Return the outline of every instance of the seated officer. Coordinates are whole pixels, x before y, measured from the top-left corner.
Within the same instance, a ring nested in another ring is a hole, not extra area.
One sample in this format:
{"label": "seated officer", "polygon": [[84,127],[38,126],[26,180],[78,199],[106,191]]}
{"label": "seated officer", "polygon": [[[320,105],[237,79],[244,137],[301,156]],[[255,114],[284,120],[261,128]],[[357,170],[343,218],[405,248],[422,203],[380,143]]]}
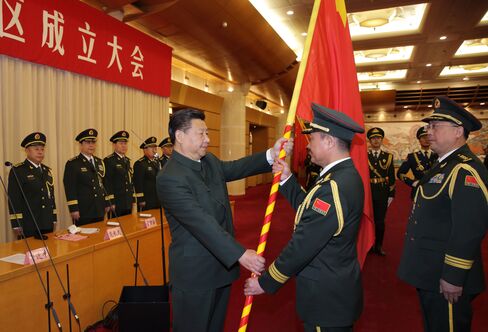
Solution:
{"label": "seated officer", "polygon": [[[422,177],[431,167],[438,158],[437,154],[430,149],[430,144],[425,127],[420,127],[417,131],[416,136],[420,144],[421,149],[408,154],[406,160],[402,163],[397,172],[397,177],[402,181],[412,188],[411,195],[412,199],[413,199],[418,182]],[[410,178],[407,174],[410,170],[412,171],[414,178]]]}
{"label": "seated officer", "polygon": [[139,210],[147,210],[161,207],[160,206],[156,190],[156,176],[161,166],[159,162],[155,157],[157,150],[157,141],[156,137],[148,137],[140,146],[145,155],[134,163],[134,185],[136,194],[135,194]]}
{"label": "seated officer", "polygon": [[385,219],[388,207],[391,203],[395,194],[395,181],[393,159],[393,154],[381,150],[384,135],[384,131],[380,128],[375,127],[368,130],[367,137],[370,142],[371,148],[368,153],[368,161],[372,196],[375,227],[375,244],[371,252],[382,256],[386,255],[382,248],[383,241],[385,230]]}
{"label": "seated officer", "polygon": [[126,156],[128,145],[129,133],[126,131],[119,131],[110,138],[110,142],[112,142],[114,152],[105,158],[104,157],[105,171],[104,183],[106,191],[110,199],[112,213],[115,212],[115,217],[131,214],[134,198],[134,192],[132,180],[133,171],[130,164],[130,159]]}
{"label": "seated officer", "polygon": [[435,97],[434,102],[434,113],[422,120],[428,123],[427,130],[432,150],[439,155],[439,160],[419,181],[406,231],[403,252],[398,271],[399,278],[414,287],[419,295],[420,305],[423,314],[425,331],[470,331],[472,318],[471,301],[485,289],[485,279],[481,251],[482,242],[488,228],[488,171],[466,143],[470,132],[480,130],[483,125],[472,114],[447,97]]}
{"label": "seated officer", "polygon": [[160,159],[159,157],[159,161],[161,165],[161,170],[165,164],[170,157],[171,157],[173,150],[173,144],[170,138],[171,137],[166,137],[166,138],[162,140],[159,146],[162,150],[162,155]]}
{"label": "seated officer", "polygon": [[79,226],[104,220],[104,212],[108,212],[110,208],[109,202],[103,184],[103,178],[105,175],[105,167],[103,161],[99,158],[93,155],[95,151],[98,132],[94,129],[86,129],[77,135],[75,140],[79,142],[80,154],[66,162],[63,180],[68,207],[74,224]]}
{"label": "seated officer", "polygon": [[[53,181],[53,177],[50,168],[42,163],[45,155],[44,150],[46,142],[46,136],[42,133],[38,132],[34,132],[25,137],[20,146],[25,148],[26,158],[23,162],[16,164],[9,173],[8,190],[12,205],[9,204],[10,216],[10,220],[15,234],[19,237],[23,236],[28,237],[33,236],[39,239],[41,238],[37,226],[42,234],[52,232],[55,227],[57,220]],[[28,210],[30,206],[32,213]],[[42,238],[47,239],[45,235]]]}

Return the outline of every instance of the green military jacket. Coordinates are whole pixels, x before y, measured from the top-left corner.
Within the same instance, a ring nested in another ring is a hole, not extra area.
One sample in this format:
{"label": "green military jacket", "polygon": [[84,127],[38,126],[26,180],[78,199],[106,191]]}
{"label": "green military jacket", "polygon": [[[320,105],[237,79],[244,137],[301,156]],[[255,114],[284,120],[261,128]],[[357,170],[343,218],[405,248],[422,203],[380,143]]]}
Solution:
{"label": "green military jacket", "polygon": [[440,163],[434,165],[420,181],[414,201],[413,209],[408,222],[403,252],[398,271],[399,278],[417,288],[433,291],[439,291],[439,280],[443,279],[452,284],[463,287],[463,293],[474,294],[481,292],[484,288],[484,277],[480,246],[488,227],[488,173],[486,169],[476,156],[471,152],[468,146],[464,145],[450,155]]}
{"label": "green military jacket", "polygon": [[209,152],[200,162],[192,160],[174,151],[164,168],[157,176],[157,189],[170,229],[172,240],[169,250],[169,272],[172,285],[184,290],[205,290],[217,288],[229,284],[239,277],[239,267],[237,261],[246,250],[234,239],[234,229],[226,182],[233,181],[257,174],[271,171],[271,167],[266,158],[266,153],[260,153],[234,161],[221,161]]}
{"label": "green military jacket", "polygon": [[260,286],[268,293],[275,293],[291,276],[296,276],[296,305],[298,314],[304,322],[314,325],[335,327],[352,325],[358,318],[362,310],[362,290],[359,264],[357,259],[356,240],[363,211],[364,199],[363,183],[350,158],[337,164],[320,177],[310,191],[305,192],[293,176],[279,189],[297,211],[295,219],[295,229],[291,239],[275,261],[259,279]]}
{"label": "green military jacket", "polygon": [[368,161],[372,196],[374,200],[380,200],[395,196],[395,176],[393,160],[393,156],[391,153],[381,150],[377,159],[370,149],[368,153]]}
{"label": "green military jacket", "polygon": [[80,217],[84,219],[91,218],[96,218],[104,216],[105,209],[109,204],[103,184],[103,178],[105,175],[105,166],[103,162],[100,158],[94,156],[95,168],[84,155],[80,153],[79,155],[67,161],[65,168],[63,180],[68,207],[70,212],[79,211]]}
{"label": "green military jacket", "polygon": [[159,160],[155,159],[151,160],[145,156],[142,157],[134,163],[134,176],[133,178],[135,190],[135,195],[138,203],[145,202],[146,204],[144,208],[145,210],[159,208],[160,204],[157,194],[156,187],[156,177],[161,166]]}
{"label": "green military jacket", "polygon": [[[55,202],[53,178],[51,170],[48,166],[41,164],[42,171],[34,167],[26,158],[26,160],[13,166],[14,169],[9,172],[8,191],[11,201],[9,205],[10,215],[10,220],[13,228],[18,227],[23,227],[24,235],[27,237],[37,234],[37,230],[24,198],[22,194],[21,189],[24,193],[40,230],[45,232],[49,232],[53,230],[53,223],[57,221],[56,206]],[[14,170],[19,181],[21,187],[20,189],[14,174]]]}
{"label": "green military jacket", "polygon": [[118,209],[131,209],[134,198],[134,187],[132,181],[132,177],[133,171],[128,157],[121,157],[115,152],[105,158],[104,157],[105,171],[104,184],[110,200],[112,204],[115,204]]}

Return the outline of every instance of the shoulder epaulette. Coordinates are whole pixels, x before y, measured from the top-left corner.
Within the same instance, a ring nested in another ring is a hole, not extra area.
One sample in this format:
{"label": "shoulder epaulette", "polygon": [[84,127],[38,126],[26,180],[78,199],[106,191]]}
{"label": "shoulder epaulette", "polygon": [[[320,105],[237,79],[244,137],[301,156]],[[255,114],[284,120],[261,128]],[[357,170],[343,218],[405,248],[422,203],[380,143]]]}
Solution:
{"label": "shoulder epaulette", "polygon": [[76,156],[68,160],[69,161],[73,161],[79,158],[79,155]]}
{"label": "shoulder epaulette", "polygon": [[41,165],[49,170],[51,170],[51,168],[50,167],[46,165],[41,163]]}
{"label": "shoulder epaulette", "polygon": [[146,158],[144,157],[141,158],[136,161],[141,161],[141,162]]}
{"label": "shoulder epaulette", "polygon": [[459,153],[458,152],[457,157],[460,161],[465,163],[470,161],[473,160],[472,158],[461,153]]}
{"label": "shoulder epaulette", "polygon": [[26,161],[21,161],[23,162],[20,162],[14,165],[13,167],[19,167],[25,164],[23,163]]}

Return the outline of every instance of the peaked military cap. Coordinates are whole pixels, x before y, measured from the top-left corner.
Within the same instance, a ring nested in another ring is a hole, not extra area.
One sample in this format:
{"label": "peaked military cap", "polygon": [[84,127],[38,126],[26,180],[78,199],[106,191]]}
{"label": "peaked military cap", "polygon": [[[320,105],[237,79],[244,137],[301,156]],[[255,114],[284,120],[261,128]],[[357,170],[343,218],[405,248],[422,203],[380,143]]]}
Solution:
{"label": "peaked military cap", "polygon": [[21,147],[26,148],[30,146],[36,145],[40,145],[44,146],[46,143],[46,136],[42,133],[38,132],[34,132],[26,136],[21,143]]}
{"label": "peaked military cap", "polygon": [[313,120],[309,123],[305,125],[305,129],[303,133],[319,132],[320,131],[341,139],[345,141],[351,142],[355,133],[363,133],[364,129],[358,125],[355,121],[345,114],[328,108],[314,103],[312,103]]}
{"label": "peaked military cap", "polygon": [[172,147],[173,144],[170,138],[171,137],[167,137],[165,138],[160,142],[159,147],[163,147],[169,145],[171,145]]}
{"label": "peaked military cap", "polygon": [[81,132],[76,136],[75,140],[81,143],[86,140],[94,140],[96,141],[98,134],[97,130],[92,128],[90,128]]}
{"label": "peaked military cap", "polygon": [[436,121],[447,121],[463,127],[469,132],[474,131],[481,129],[482,125],[480,121],[469,112],[458,104],[452,100],[445,96],[438,96],[434,98],[434,112],[428,117],[421,120],[425,122]]}
{"label": "peaked military cap", "polygon": [[110,142],[117,143],[115,142],[121,141],[125,141],[127,142],[129,137],[129,133],[126,131],[120,131],[116,133],[110,138]]}
{"label": "peaked military cap", "polygon": [[147,138],[140,146],[141,149],[144,149],[150,147],[156,147],[157,145],[157,141],[156,137],[150,136],[152,137]]}
{"label": "peaked military cap", "polygon": [[369,129],[367,133],[367,138],[370,139],[374,137],[379,137],[384,138],[384,130],[378,127],[374,127],[370,129]]}
{"label": "peaked military cap", "polygon": [[427,130],[423,126],[421,127],[417,130],[416,135],[417,139],[420,139],[420,137],[428,135],[427,134]]}

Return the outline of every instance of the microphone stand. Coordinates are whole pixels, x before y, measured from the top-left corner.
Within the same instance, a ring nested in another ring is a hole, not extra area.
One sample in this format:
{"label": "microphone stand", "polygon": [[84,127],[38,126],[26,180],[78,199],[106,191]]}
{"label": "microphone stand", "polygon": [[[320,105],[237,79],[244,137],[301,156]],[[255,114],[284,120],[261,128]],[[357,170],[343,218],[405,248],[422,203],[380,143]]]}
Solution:
{"label": "microphone stand", "polygon": [[[136,274],[138,268],[139,270],[145,286],[148,286],[149,284],[145,276],[136,256],[135,255],[131,245],[126,235],[126,233],[123,227],[115,210],[115,208],[112,212],[119,225],[122,234],[124,239],[128,246],[133,259],[134,259],[134,267],[136,270]],[[102,181],[102,180],[99,174],[96,170],[97,169],[94,170],[97,175],[99,181],[99,185],[100,185],[104,193],[105,197],[108,197],[108,193],[107,193]],[[110,209],[112,205],[113,207],[112,201],[109,197],[108,202],[109,200]],[[137,243],[137,248],[138,246],[138,241]]]}
{"label": "microphone stand", "polygon": [[[47,248],[46,242],[43,237],[36,219],[31,208],[16,172],[11,162],[6,161],[5,164],[6,166],[10,167],[20,191],[23,199],[25,202],[30,215],[33,221],[37,231],[43,244],[43,246]],[[78,325],[79,331],[81,331],[81,326],[79,317],[72,303],[69,295],[65,288],[58,271],[55,265],[50,252],[47,250],[49,260],[58,280],[63,292],[63,298],[68,301],[68,306],[76,321]]]}
{"label": "microphone stand", "polygon": [[[46,296],[47,302],[45,305],[45,309],[47,310],[48,318],[48,331],[51,331],[51,317],[50,312],[53,316],[59,331],[62,332],[62,327],[55,309],[53,303],[50,299],[49,280],[49,275],[47,271],[47,280],[46,278],[47,288],[41,276],[38,264],[35,259],[28,241],[23,232],[22,222],[17,218],[17,214],[9,195],[6,187],[2,177],[0,175],[0,180],[5,193],[8,203],[11,208],[16,220],[17,224],[21,229],[20,235],[24,242],[28,250],[28,252],[32,260],[41,285]],[[47,251],[49,255],[49,251],[47,250]]]}

